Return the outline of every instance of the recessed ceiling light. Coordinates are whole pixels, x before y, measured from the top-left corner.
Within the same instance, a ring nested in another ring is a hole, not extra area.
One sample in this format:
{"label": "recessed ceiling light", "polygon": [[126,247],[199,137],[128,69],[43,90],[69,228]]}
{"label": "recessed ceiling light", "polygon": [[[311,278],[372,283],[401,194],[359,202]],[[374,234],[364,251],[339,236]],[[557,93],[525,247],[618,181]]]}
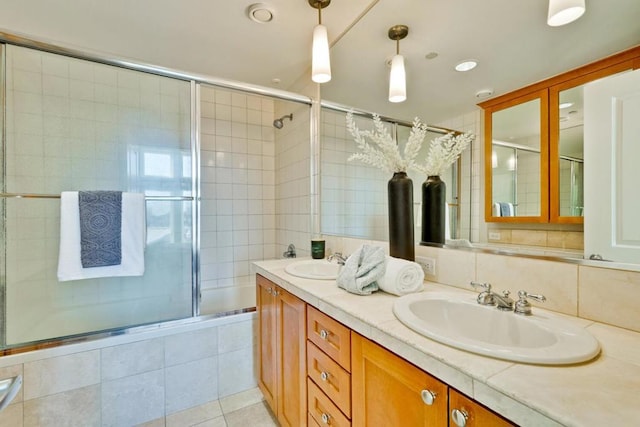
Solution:
{"label": "recessed ceiling light", "polygon": [[429,52],[429,53],[425,55],[425,58],[430,60],[435,58],[439,55],[438,54],[437,52]]}
{"label": "recessed ceiling light", "polygon": [[458,71],[463,72],[471,70],[476,67],[478,63],[477,60],[472,59],[468,59],[459,63],[455,66],[455,70]]}
{"label": "recessed ceiling light", "polygon": [[571,107],[573,104],[572,102],[564,102],[566,103],[561,103],[559,106],[560,109],[564,109],[565,108]]}
{"label": "recessed ceiling light", "polygon": [[270,6],[263,3],[257,3],[249,6],[247,10],[247,14],[250,19],[255,22],[262,23],[267,23],[273,20],[274,16],[274,13]]}

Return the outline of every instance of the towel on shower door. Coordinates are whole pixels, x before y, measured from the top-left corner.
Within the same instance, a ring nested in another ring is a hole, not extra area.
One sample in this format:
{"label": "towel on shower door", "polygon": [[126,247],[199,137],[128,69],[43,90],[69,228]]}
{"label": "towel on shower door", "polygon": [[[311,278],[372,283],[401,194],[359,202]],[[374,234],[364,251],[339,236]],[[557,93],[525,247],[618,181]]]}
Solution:
{"label": "towel on shower door", "polygon": [[81,261],[83,268],[121,265],[122,254],[121,250],[122,192],[118,191],[79,191],[79,215],[81,234]]}
{"label": "towel on shower door", "polygon": [[145,198],[143,193],[122,193],[121,232],[121,263],[117,265],[83,268],[81,257],[81,234],[78,192],[62,192],[61,197],[60,226],[60,245],[57,277],[59,281],[77,280],[102,277],[131,276],[140,276],[144,274],[145,267],[144,258],[144,248],[146,236],[145,207]]}

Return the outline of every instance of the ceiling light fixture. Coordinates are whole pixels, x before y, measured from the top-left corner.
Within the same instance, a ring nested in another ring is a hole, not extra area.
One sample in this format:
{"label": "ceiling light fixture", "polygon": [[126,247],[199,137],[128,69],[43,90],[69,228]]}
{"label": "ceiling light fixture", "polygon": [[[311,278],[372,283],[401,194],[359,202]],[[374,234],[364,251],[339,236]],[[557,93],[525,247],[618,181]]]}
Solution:
{"label": "ceiling light fixture", "polygon": [[573,103],[571,102],[567,102],[563,103],[560,103],[559,106],[560,109],[564,109],[573,106]]}
{"label": "ceiling light fixture", "polygon": [[318,24],[314,29],[313,33],[312,54],[312,80],[317,83],[325,83],[331,80],[330,56],[327,29],[322,23],[321,11],[330,4],[331,0],[308,0],[309,5],[318,10]]}
{"label": "ceiling light fixture", "polygon": [[475,68],[478,64],[477,60],[473,59],[468,59],[459,63],[455,66],[455,70],[461,72],[469,71]]}
{"label": "ceiling light fixture", "polygon": [[404,39],[408,34],[409,28],[405,25],[395,25],[389,29],[388,34],[389,38],[396,41],[396,54],[391,61],[391,68],[389,82],[389,101],[395,103],[406,101],[406,77],[404,61],[404,57],[400,53],[399,44],[401,39]]}
{"label": "ceiling light fixture", "polygon": [[586,9],[585,6],[585,0],[549,0],[548,16],[547,23],[550,26],[560,26],[565,25],[574,21],[581,17],[584,13]]}

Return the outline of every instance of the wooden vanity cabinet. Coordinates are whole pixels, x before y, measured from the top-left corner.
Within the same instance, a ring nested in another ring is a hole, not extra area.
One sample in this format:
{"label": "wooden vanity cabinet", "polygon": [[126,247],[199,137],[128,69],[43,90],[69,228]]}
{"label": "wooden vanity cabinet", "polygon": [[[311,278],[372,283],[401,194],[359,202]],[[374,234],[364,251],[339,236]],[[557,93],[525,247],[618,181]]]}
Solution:
{"label": "wooden vanity cabinet", "polygon": [[258,384],[267,402],[281,426],[307,426],[306,343],[306,303],[262,276],[257,275],[256,297],[258,318],[259,363]]}
{"label": "wooden vanity cabinet", "polygon": [[443,427],[448,425],[448,386],[420,369],[375,343],[353,332],[352,337],[352,366],[353,410],[352,425],[357,427],[372,426],[417,426]]}
{"label": "wooden vanity cabinet", "polygon": [[[514,425],[503,418],[407,361],[372,341],[360,335],[261,276],[257,275],[257,299],[259,362],[258,385],[281,426],[334,426],[338,427],[419,426],[439,427],[463,425],[467,427],[482,426],[502,427]],[[455,409],[457,417],[451,414]]]}
{"label": "wooden vanity cabinet", "polygon": [[[449,390],[449,398],[450,416],[449,427],[456,427],[462,426],[466,427],[482,427],[486,426],[497,427],[513,427],[515,425],[461,393],[451,387]],[[456,424],[456,417],[452,411],[459,410],[464,415],[460,415],[465,421]]]}

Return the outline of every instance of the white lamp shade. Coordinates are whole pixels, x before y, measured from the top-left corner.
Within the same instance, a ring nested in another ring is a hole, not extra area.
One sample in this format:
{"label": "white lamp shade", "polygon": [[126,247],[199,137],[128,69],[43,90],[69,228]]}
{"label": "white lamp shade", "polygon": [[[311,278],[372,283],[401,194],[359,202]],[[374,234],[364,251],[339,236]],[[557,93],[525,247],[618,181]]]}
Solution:
{"label": "white lamp shade", "polygon": [[585,10],[585,0],[549,0],[548,18],[547,22],[549,26],[561,26],[574,21],[584,14]]}
{"label": "white lamp shade", "polygon": [[325,83],[331,80],[330,58],[327,31],[326,27],[322,25],[318,25],[314,28],[313,35],[312,60],[312,80],[317,83]]}
{"label": "white lamp shade", "polygon": [[389,101],[395,103],[406,101],[406,78],[404,62],[404,57],[401,55],[396,55],[392,58],[389,85]]}

